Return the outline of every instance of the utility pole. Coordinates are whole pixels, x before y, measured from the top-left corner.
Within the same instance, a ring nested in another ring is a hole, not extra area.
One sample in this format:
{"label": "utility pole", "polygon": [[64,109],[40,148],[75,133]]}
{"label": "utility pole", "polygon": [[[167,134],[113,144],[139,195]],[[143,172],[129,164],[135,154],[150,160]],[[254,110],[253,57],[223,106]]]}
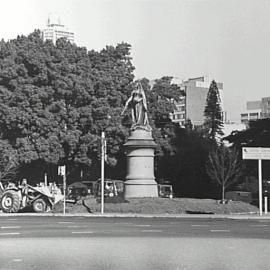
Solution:
{"label": "utility pole", "polygon": [[101,214],[105,213],[104,212],[104,176],[105,160],[106,142],[105,136],[105,132],[102,132],[101,135]]}
{"label": "utility pole", "polygon": [[260,159],[258,159],[258,172],[259,188],[259,215],[262,215],[263,211],[262,206],[262,160]]}
{"label": "utility pole", "polygon": [[61,175],[63,178],[63,197],[64,195],[63,202],[63,214],[67,213],[66,212],[66,167],[65,165],[63,166],[59,166],[58,169],[58,175]]}

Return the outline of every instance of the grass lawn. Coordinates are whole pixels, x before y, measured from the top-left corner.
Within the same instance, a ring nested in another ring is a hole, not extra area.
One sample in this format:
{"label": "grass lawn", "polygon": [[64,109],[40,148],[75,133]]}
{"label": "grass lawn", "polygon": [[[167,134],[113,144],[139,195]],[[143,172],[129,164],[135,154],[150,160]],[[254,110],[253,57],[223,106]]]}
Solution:
{"label": "grass lawn", "polygon": [[[258,212],[258,208],[252,205],[238,201],[231,201],[227,204],[219,204],[216,200],[210,199],[177,198],[170,199],[164,198],[133,198],[126,201],[112,198],[110,202],[105,202],[105,207],[104,211],[107,213],[127,213],[150,214],[172,214],[201,213],[222,214],[243,213]],[[100,203],[94,198],[86,198],[83,203],[79,202],[75,204],[66,203],[66,213],[100,213]],[[62,212],[62,204],[57,204],[54,209],[53,212],[57,213]]]}

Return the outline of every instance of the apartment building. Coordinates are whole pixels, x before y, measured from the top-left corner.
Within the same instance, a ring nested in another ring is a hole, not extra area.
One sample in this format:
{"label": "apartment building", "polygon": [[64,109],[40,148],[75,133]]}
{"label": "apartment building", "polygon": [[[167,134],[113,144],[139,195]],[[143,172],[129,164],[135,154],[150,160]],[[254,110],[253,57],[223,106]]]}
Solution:
{"label": "apartment building", "polygon": [[[207,96],[211,82],[206,76],[202,76],[204,77],[191,78],[186,81],[180,82],[180,89],[184,91],[185,95],[181,97],[179,102],[175,103],[177,109],[170,116],[173,122],[177,123],[181,126],[184,127],[187,120],[191,120],[192,124],[195,126],[199,126],[203,124],[205,119],[204,112],[206,104]],[[225,119],[225,114],[223,98],[223,83],[217,82],[218,87],[221,101],[221,108]]]}
{"label": "apartment building", "polygon": [[248,101],[246,104],[246,111],[242,113],[241,114],[241,123],[249,124],[247,123],[250,121],[252,121],[260,119],[269,118],[270,118],[270,97],[265,97],[260,100],[252,101]]}

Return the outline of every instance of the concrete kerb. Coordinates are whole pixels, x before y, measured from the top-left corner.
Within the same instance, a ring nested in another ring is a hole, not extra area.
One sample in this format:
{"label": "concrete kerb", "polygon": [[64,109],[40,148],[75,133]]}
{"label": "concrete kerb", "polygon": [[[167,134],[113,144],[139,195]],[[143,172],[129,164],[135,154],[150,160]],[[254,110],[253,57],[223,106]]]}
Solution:
{"label": "concrete kerb", "polygon": [[270,214],[265,214],[261,216],[257,213],[253,213],[230,214],[145,214],[125,213],[127,214],[119,213],[106,213],[102,214],[94,213],[96,214],[80,213],[73,214],[67,213],[68,214],[56,213],[44,213],[40,214],[36,213],[0,213],[0,217],[20,217],[18,216],[25,217],[78,217],[93,218],[91,217],[100,218],[157,218],[164,218],[197,219],[224,219],[247,220],[260,220],[264,219],[270,220]]}

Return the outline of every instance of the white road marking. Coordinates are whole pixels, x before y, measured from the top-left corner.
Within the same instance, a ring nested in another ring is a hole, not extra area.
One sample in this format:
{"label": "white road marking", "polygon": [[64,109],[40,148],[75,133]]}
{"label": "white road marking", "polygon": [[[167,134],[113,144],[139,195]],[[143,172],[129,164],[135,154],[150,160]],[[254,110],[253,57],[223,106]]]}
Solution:
{"label": "white road marking", "polygon": [[90,231],[75,231],[77,232],[72,232],[72,234],[91,234],[94,232]]}
{"label": "white road marking", "polygon": [[192,224],[191,227],[209,227],[210,225],[196,224]]}
{"label": "white road marking", "polygon": [[17,221],[19,219],[6,219],[9,221]]}
{"label": "white road marking", "polygon": [[151,227],[151,225],[142,225],[144,224],[140,225],[139,224],[137,225],[130,225],[133,227]]}
{"label": "white road marking", "polygon": [[13,259],[14,262],[22,262],[22,259]]}
{"label": "white road marking", "polygon": [[162,232],[162,230],[142,230],[142,232]]}
{"label": "white road marking", "polygon": [[123,232],[123,230],[121,229],[113,229],[111,230],[104,230],[100,233],[105,233],[105,234],[119,232]]}
{"label": "white road marking", "polygon": [[0,236],[11,235],[18,235],[21,233],[17,232],[12,232],[10,233],[0,233]]}
{"label": "white road marking", "polygon": [[1,226],[1,229],[17,229],[21,228],[21,226]]}
{"label": "white road marking", "polygon": [[67,228],[85,228],[88,226],[84,225],[83,226],[77,225],[69,225],[71,226],[67,226]]}
{"label": "white road marking", "polygon": [[75,222],[58,222],[58,224],[68,224],[73,223]]}
{"label": "white road marking", "polygon": [[209,230],[212,232],[230,232],[230,230],[220,230],[222,229],[218,230],[219,229],[215,230]]}
{"label": "white road marking", "polygon": [[258,224],[254,225],[248,225],[251,227],[268,227],[268,225],[262,224]]}

